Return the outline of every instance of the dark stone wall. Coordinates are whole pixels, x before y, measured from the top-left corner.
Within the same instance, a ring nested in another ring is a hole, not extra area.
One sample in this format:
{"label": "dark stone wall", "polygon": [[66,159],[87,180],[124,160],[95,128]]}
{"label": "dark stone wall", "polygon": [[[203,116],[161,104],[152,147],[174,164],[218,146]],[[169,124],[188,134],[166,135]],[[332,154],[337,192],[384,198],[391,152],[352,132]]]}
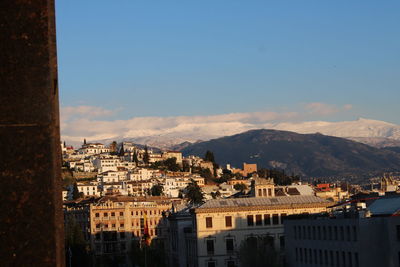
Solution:
{"label": "dark stone wall", "polygon": [[61,163],[57,77],[54,0],[0,0],[0,7],[0,266],[64,266],[64,242],[61,188]]}

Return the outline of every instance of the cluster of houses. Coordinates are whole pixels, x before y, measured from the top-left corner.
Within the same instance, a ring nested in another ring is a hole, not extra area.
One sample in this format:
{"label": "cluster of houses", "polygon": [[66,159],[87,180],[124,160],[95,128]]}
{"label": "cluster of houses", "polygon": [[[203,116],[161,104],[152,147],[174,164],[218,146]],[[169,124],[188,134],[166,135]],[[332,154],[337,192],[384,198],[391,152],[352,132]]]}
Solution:
{"label": "cluster of houses", "polygon": [[[396,196],[397,181],[388,176],[382,177],[379,191],[371,191],[366,195],[351,195],[345,188],[329,184],[319,184],[315,185],[298,183],[284,186],[275,185],[272,178],[261,178],[256,175],[257,168],[256,164],[244,164],[243,169],[234,169],[227,166],[233,173],[239,173],[249,179],[231,179],[221,184],[207,184],[203,177],[190,171],[169,171],[149,167],[150,162],[164,161],[170,158],[175,158],[176,163],[205,168],[213,165],[196,156],[185,157],[179,152],[173,151],[154,153],[150,150],[139,148],[125,141],[120,148],[107,148],[101,144],[84,144],[78,151],[63,146],[65,164],[81,182],[76,183],[82,197],[76,200],[71,197],[72,186],[63,192],[66,223],[71,220],[79,224],[94,257],[109,256],[126,256],[124,265],[128,266],[132,264],[131,252],[132,242],[141,242],[145,239],[154,244],[160,244],[164,254],[166,266],[212,267],[221,266],[231,267],[246,266],[241,255],[242,243],[252,238],[266,238],[279,259],[286,262],[287,266],[377,266],[377,262],[385,262],[386,266],[399,266],[391,264],[397,256],[397,251],[387,252],[382,246],[374,245],[374,253],[365,253],[365,248],[374,242],[385,245],[400,239],[400,223],[396,217],[400,212],[400,197]],[[193,180],[198,184],[204,196],[203,202],[195,205],[180,195]],[[362,238],[369,230],[389,232],[387,240],[378,235]],[[154,185],[162,186],[164,192],[159,196],[152,196],[150,192]],[[144,153],[148,153],[148,164],[142,164]],[[245,184],[241,189],[235,190],[236,184]]]}

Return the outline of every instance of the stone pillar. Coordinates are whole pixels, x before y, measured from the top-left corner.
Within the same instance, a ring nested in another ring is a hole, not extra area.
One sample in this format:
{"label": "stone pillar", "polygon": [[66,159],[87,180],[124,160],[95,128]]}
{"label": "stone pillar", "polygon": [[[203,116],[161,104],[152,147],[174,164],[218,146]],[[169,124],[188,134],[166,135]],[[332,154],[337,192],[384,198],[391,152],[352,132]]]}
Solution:
{"label": "stone pillar", "polygon": [[57,77],[54,0],[0,0],[0,7],[0,266],[64,266],[64,242],[61,188],[61,163]]}

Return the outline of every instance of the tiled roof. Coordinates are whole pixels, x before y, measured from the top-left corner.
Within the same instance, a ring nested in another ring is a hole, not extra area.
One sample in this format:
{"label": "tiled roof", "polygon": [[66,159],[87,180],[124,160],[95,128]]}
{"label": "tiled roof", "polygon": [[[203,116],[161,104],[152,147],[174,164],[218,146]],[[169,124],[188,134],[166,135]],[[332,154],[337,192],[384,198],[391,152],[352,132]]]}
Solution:
{"label": "tiled roof", "polygon": [[324,199],[314,196],[281,196],[283,197],[260,198],[248,198],[226,199],[221,200],[217,199],[209,200],[197,209],[219,208],[236,207],[241,207],[264,206],[288,205],[293,204],[311,204],[322,203],[326,204],[331,203]]}

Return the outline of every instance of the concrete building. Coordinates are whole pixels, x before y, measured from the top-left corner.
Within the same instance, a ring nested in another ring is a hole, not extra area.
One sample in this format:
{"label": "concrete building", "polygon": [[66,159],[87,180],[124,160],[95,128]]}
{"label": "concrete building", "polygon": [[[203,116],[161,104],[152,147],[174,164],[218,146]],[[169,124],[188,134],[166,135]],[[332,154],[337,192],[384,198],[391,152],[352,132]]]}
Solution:
{"label": "concrete building", "polygon": [[331,217],[317,217],[285,221],[286,244],[286,260],[289,267],[322,266],[359,267],[375,267],[380,266],[391,267],[400,266],[400,216],[400,198],[386,197],[375,201],[365,210],[360,210],[344,211],[332,214]]}
{"label": "concrete building", "polygon": [[163,153],[162,152],[162,156],[163,160],[165,160],[169,158],[176,158],[176,163],[182,165],[182,159],[183,161],[182,154],[180,151],[167,151]]}
{"label": "concrete building", "polygon": [[95,256],[104,255],[123,255],[127,253],[133,240],[139,241],[143,236],[146,223],[149,229],[148,231],[151,242],[166,242],[168,235],[167,224],[164,216],[172,207],[173,202],[180,202],[180,199],[169,199],[157,197],[139,198],[112,195],[99,198],[93,198],[84,200],[64,202],[64,212],[67,224],[72,218],[81,226],[85,239],[90,246]]}
{"label": "concrete building", "polygon": [[[187,253],[186,266],[206,267],[225,266],[240,266],[237,255],[241,242],[250,237],[259,236],[269,236],[277,250],[281,249],[284,244],[284,235],[283,221],[286,216],[294,214],[313,213],[318,213],[325,212],[331,203],[327,201],[314,196],[292,196],[288,197],[265,197],[209,200],[204,204],[199,207],[194,209],[192,215],[193,226],[191,232],[186,235],[186,243],[192,246],[186,248]],[[197,240],[194,245],[192,240]]]}

